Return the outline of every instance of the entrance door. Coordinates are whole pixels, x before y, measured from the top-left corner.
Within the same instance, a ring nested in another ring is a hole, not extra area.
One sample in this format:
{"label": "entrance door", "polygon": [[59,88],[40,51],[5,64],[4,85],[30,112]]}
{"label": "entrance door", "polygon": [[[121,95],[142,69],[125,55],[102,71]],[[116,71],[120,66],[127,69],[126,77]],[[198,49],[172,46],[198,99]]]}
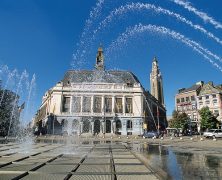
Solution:
{"label": "entrance door", "polygon": [[106,120],[106,133],[111,133],[111,121],[110,120]]}
{"label": "entrance door", "polygon": [[100,121],[99,120],[95,120],[94,123],[94,133],[95,133],[99,134],[100,132]]}

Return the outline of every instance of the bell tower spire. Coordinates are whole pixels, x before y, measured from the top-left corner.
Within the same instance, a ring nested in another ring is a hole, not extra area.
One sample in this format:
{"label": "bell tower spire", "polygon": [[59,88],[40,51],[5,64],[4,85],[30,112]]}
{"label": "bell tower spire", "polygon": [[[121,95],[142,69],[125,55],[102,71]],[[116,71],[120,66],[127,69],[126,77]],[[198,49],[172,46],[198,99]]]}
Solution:
{"label": "bell tower spire", "polygon": [[95,68],[98,70],[104,70],[105,69],[104,62],[104,58],[102,45],[100,45],[100,48],[99,46],[96,58],[96,63]]}
{"label": "bell tower spire", "polygon": [[150,74],[150,87],[151,95],[152,95],[163,105],[164,105],[164,101],[163,88],[163,84],[162,75],[159,68],[158,61],[156,57],[155,56],[152,62],[152,70]]}

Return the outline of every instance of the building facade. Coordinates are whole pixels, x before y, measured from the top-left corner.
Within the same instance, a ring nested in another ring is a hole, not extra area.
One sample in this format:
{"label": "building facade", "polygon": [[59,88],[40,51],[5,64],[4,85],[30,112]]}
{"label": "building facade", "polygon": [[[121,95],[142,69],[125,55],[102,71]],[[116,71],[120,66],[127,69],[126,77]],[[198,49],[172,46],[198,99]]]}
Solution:
{"label": "building facade", "polygon": [[209,82],[206,84],[204,84],[197,98],[197,101],[198,109],[200,109],[207,106],[218,120],[222,123],[222,86],[214,86],[213,82]]}
{"label": "building facade", "polygon": [[175,97],[175,103],[176,107],[175,108],[177,112],[183,113],[183,112],[187,114],[193,123],[198,123],[198,115],[197,98],[198,96],[202,86],[203,86],[203,82],[198,82],[192,86],[188,88],[183,88],[179,90]]}
{"label": "building facade", "polygon": [[178,112],[182,113],[183,112],[187,114],[190,118],[192,122],[196,124],[199,129],[200,127],[200,117],[198,111],[202,108],[208,106],[209,108],[221,123],[222,121],[222,86],[215,86],[214,87],[213,82],[206,83],[205,85],[203,81],[201,81],[189,88],[183,88],[179,90],[175,97],[175,108]]}
{"label": "building facade", "polygon": [[[102,48],[99,47],[96,60],[95,70],[72,70],[67,72],[62,80],[55,85],[55,86],[45,93],[42,100],[42,104],[36,116],[35,120],[39,128],[50,134],[60,134],[65,132],[69,134],[76,134],[80,135],[85,134],[96,135],[113,134],[126,135],[142,135],[145,130],[153,127],[157,128],[157,124],[161,124],[165,129],[163,121],[166,121],[166,109],[153,96],[146,91],[144,89],[137,78],[132,72],[126,71],[109,71],[105,70],[103,52]],[[158,118],[156,116],[161,113],[162,116]]]}

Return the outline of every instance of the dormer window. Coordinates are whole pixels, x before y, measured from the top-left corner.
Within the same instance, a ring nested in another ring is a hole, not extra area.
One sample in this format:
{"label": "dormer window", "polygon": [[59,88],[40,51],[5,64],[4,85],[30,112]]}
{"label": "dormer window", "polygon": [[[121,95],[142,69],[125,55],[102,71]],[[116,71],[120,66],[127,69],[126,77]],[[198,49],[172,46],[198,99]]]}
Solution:
{"label": "dormer window", "polygon": [[132,84],[128,78],[127,80],[127,84],[126,82],[127,86],[128,87],[133,87],[133,82]]}

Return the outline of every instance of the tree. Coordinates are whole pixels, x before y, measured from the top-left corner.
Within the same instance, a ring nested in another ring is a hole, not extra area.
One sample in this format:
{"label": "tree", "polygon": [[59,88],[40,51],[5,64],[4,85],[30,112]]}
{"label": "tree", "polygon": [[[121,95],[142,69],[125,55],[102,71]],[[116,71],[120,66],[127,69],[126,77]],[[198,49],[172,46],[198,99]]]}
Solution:
{"label": "tree", "polygon": [[182,128],[183,132],[185,129],[189,129],[188,128],[189,119],[186,113],[179,113],[179,112],[174,110],[172,114],[173,116],[174,117],[170,120],[169,127],[174,128]]}
{"label": "tree", "polygon": [[[18,132],[19,118],[19,110],[18,101],[19,97],[13,92],[9,90],[6,90],[0,89],[0,111],[0,136],[6,136],[8,135],[9,127],[10,129],[10,135],[15,135],[15,131],[16,132]],[[16,131],[15,130],[16,128]]]}
{"label": "tree", "polygon": [[199,109],[199,113],[201,118],[201,128],[204,132],[207,129],[213,129],[217,128],[217,127],[219,123],[219,122],[213,115],[209,108],[210,107],[203,107],[200,111]]}

